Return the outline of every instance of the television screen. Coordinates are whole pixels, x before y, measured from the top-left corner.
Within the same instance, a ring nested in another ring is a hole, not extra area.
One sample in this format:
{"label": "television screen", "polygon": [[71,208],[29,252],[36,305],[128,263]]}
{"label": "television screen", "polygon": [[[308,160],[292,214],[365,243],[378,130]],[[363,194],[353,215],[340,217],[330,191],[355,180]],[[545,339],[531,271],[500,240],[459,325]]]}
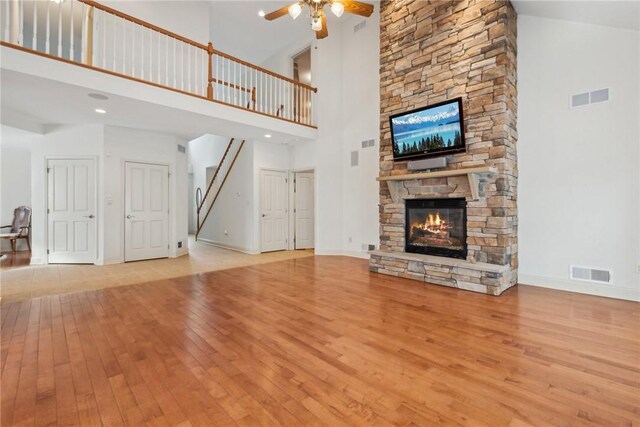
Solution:
{"label": "television screen", "polygon": [[431,157],[465,151],[464,129],[462,107],[462,98],[457,98],[452,100],[429,106],[408,112],[394,115],[390,117],[391,136],[394,160],[403,160],[421,157]]}

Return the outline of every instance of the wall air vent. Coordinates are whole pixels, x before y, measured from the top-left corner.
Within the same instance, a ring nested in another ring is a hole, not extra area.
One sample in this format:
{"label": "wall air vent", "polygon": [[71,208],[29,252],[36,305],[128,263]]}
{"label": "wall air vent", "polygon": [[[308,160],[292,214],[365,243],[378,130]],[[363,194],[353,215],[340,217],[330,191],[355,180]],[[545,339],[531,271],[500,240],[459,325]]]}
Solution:
{"label": "wall air vent", "polygon": [[362,141],[362,148],[367,148],[376,146],[375,145],[375,139],[372,139],[368,140]]}
{"label": "wall air vent", "polygon": [[184,153],[186,153],[186,147],[184,145],[178,144],[177,147],[179,152]]}
{"label": "wall air vent", "polygon": [[576,94],[570,96],[570,107],[573,108],[585,106],[591,104],[609,101],[609,89],[607,88]]}
{"label": "wall air vent", "polygon": [[367,22],[368,21],[364,20],[354,26],[354,33],[356,33],[360,31],[367,26]]}
{"label": "wall air vent", "polygon": [[586,267],[570,266],[570,280],[576,280],[585,281],[598,283],[611,284],[612,282],[612,274],[610,270],[598,269],[590,268]]}
{"label": "wall air vent", "polygon": [[359,152],[357,151],[352,151],[351,154],[351,166],[354,167],[359,165]]}

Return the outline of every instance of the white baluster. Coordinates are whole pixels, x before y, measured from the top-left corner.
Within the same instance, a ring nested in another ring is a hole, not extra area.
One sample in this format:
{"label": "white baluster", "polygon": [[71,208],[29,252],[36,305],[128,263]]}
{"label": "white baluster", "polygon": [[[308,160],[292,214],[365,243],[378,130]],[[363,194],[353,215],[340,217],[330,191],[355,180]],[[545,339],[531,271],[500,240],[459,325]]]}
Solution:
{"label": "white baluster", "polygon": [[[113,41],[112,66],[112,70],[116,72],[116,57],[117,47],[116,49],[117,42],[116,38],[117,34],[117,19],[115,15],[111,15],[112,24]],[[124,62],[124,57],[123,60]]]}
{"label": "white baluster", "polygon": [[1,4],[7,5],[5,7],[4,18],[5,24],[3,40],[7,42],[10,42],[10,37],[9,39],[10,31],[10,18],[11,14],[10,9],[10,4],[12,4],[8,1],[3,1]]}
{"label": "white baluster", "polygon": [[161,74],[160,70],[161,66],[160,62],[161,54],[160,55],[161,47],[161,35],[158,31],[157,36],[157,42],[158,46],[157,53],[157,66],[158,64],[157,71],[157,82],[160,83],[161,79]]}
{"label": "white baluster", "polygon": [[70,51],[69,49],[70,56],[70,60],[74,61],[75,60],[74,51],[74,5],[75,1],[71,0],[70,3]]}
{"label": "white baluster", "polygon": [[[33,50],[37,50],[37,28],[38,24],[37,13],[37,6],[38,2],[39,1],[35,0],[33,2],[33,27],[32,48]],[[7,4],[8,6],[8,2],[6,2]]]}
{"label": "white baluster", "polygon": [[[122,34],[123,38],[122,57],[122,72],[125,76],[126,74],[126,50],[127,38],[126,34],[127,26],[127,21],[123,19],[122,26],[122,30],[123,28]],[[134,59],[132,62],[132,70],[134,73],[135,69],[134,61],[135,59],[135,54],[133,48],[133,42],[132,44],[132,56]],[[114,29],[114,34],[115,32],[115,27]]]}
{"label": "white baluster", "polygon": [[144,33],[145,27],[141,26],[140,28],[141,32],[141,48],[140,46],[141,52],[141,56],[140,54],[141,60],[141,77],[144,81],[145,78],[144,65],[145,50],[144,49]]}
{"label": "white baluster", "polygon": [[185,63],[184,48],[185,44],[184,42],[180,42],[181,66],[181,90],[185,90]]}
{"label": "white baluster", "polygon": [[51,2],[47,0],[46,15],[46,30],[45,49],[45,53],[48,54],[50,53],[50,8]]}
{"label": "white baluster", "polygon": [[103,40],[103,68],[105,69],[107,68],[106,63],[106,53],[107,47],[106,38],[107,40],[106,28],[107,14],[105,13],[100,13],[103,26],[103,32],[102,36]]}
{"label": "white baluster", "polygon": [[59,2],[58,5],[58,53],[58,57],[62,57],[62,2]]}
{"label": "white baluster", "polygon": [[187,45],[187,51],[188,79],[188,90],[191,94],[192,92],[192,84],[191,86],[192,78],[192,68],[191,66],[192,60],[191,60],[193,52],[193,45],[188,44],[190,45]]}
{"label": "white baluster", "polygon": [[173,39],[173,87],[177,88],[178,86],[177,82],[176,69],[176,60],[178,59],[176,43],[176,39]]}
{"label": "white baluster", "polygon": [[169,86],[169,79],[168,75],[169,69],[168,63],[169,59],[168,60],[169,52],[169,41],[168,37],[165,36],[166,40],[165,51],[165,86]]}
{"label": "white baluster", "polygon": [[18,44],[22,46],[24,45],[24,0],[19,0],[19,35]]}
{"label": "white baluster", "polygon": [[87,43],[86,39],[87,35],[87,7],[85,3],[82,3],[82,15],[81,38],[81,62],[85,65],[87,62]]}

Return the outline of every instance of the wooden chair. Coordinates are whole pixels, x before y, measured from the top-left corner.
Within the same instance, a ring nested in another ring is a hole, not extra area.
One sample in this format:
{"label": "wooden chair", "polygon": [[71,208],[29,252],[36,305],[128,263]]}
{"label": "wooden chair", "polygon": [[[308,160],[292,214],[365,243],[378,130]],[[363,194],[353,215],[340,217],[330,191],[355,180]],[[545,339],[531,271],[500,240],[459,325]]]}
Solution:
{"label": "wooden chair", "polygon": [[10,225],[0,227],[0,229],[9,228],[11,229],[9,233],[0,233],[0,239],[9,239],[11,243],[12,251],[15,255],[16,251],[16,240],[21,239],[26,240],[30,252],[31,250],[30,242],[31,220],[31,208],[24,206],[20,206],[14,210],[14,216],[12,224]]}

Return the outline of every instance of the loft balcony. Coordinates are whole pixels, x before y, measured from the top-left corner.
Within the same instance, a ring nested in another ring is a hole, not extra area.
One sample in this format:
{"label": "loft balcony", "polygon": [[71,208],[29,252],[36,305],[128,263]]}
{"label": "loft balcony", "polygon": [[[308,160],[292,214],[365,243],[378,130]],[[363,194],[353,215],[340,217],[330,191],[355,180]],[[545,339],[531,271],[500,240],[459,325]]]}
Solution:
{"label": "loft balcony", "polygon": [[[5,105],[5,97],[37,97],[45,83],[51,83],[48,91],[71,97],[85,95],[88,89],[112,95],[130,110],[143,107],[169,123],[174,120],[177,126],[192,122],[193,135],[202,133],[239,134],[251,138],[266,130],[272,131],[283,139],[314,139],[317,132],[314,119],[314,99],[318,89],[219,51],[210,43],[201,43],[171,32],[114,9],[89,0],[68,0],[60,2],[29,0],[2,2],[0,29],[2,56],[3,113],[5,107],[11,116],[12,105]],[[41,105],[49,110],[56,105]],[[39,106],[32,104],[35,113]]]}

